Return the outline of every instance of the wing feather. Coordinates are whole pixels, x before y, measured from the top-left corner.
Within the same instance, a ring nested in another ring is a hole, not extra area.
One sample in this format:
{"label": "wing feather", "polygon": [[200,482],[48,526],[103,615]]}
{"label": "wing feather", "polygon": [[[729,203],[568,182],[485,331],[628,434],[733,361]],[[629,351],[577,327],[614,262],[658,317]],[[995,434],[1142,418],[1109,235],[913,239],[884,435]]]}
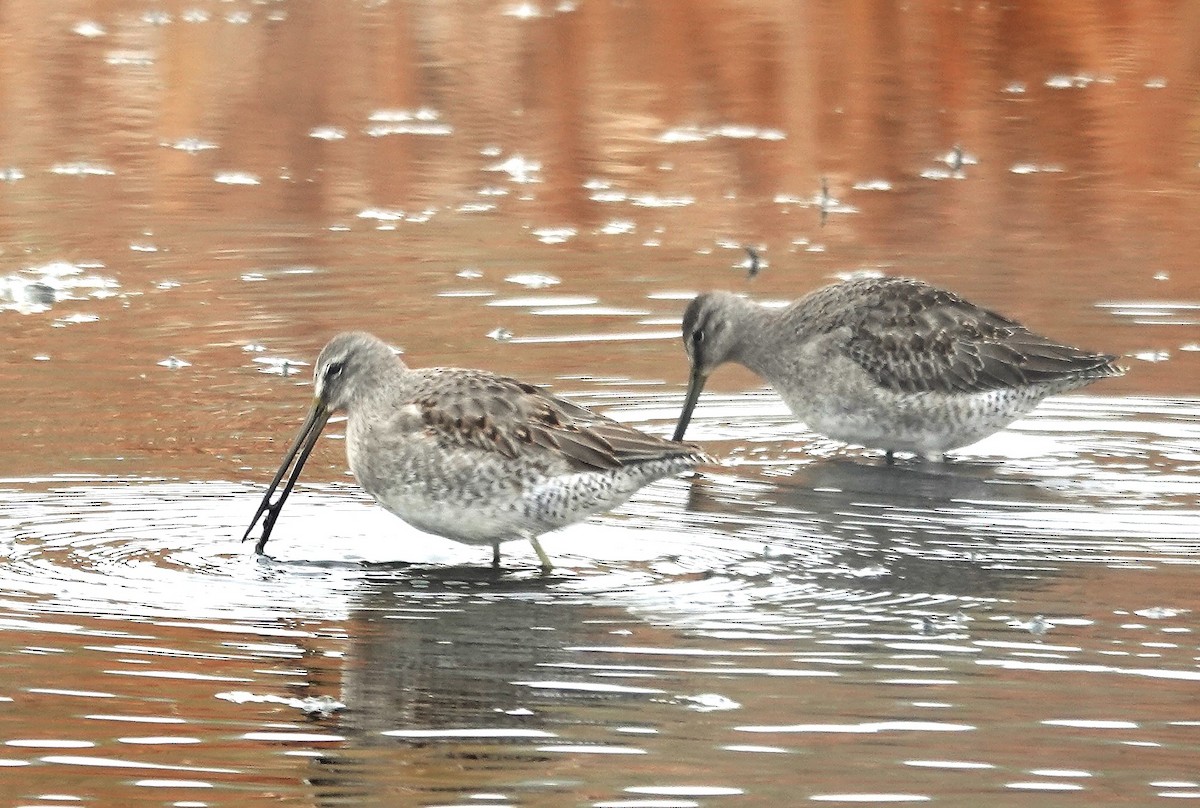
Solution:
{"label": "wing feather", "polygon": [[703,459],[704,455],[696,446],[652,436],[560,398],[533,385],[483,371],[447,368],[432,368],[413,371],[426,377],[411,401],[418,407],[426,431],[439,440],[513,458],[537,454],[551,462],[555,459],[564,460],[575,471],[615,469],[632,463],[671,458]]}
{"label": "wing feather", "polygon": [[[928,391],[974,393],[1027,384],[1089,379],[1122,374],[1114,356],[1089,352],[1046,338],[1003,316],[973,304],[950,292],[910,278],[889,278],[835,285],[819,291],[801,303],[810,318],[809,327],[842,335],[842,351],[882,386],[901,392],[923,392]],[[859,295],[855,306],[845,306],[846,293]]]}

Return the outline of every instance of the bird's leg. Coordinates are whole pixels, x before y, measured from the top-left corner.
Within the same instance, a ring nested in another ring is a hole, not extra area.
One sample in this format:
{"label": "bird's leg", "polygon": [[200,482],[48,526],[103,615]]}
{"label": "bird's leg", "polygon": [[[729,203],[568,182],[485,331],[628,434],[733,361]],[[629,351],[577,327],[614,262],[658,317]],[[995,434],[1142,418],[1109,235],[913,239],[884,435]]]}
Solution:
{"label": "bird's leg", "polygon": [[492,559],[492,568],[500,568],[500,544],[499,540],[494,540],[492,543],[493,554]]}
{"label": "bird's leg", "polygon": [[536,535],[530,534],[528,538],[534,549],[541,563],[541,568],[544,573],[550,572],[553,568],[551,561],[540,544]]}
{"label": "bird's leg", "polygon": [[885,450],[885,463],[888,465],[894,465],[895,462],[894,451],[890,449]]}

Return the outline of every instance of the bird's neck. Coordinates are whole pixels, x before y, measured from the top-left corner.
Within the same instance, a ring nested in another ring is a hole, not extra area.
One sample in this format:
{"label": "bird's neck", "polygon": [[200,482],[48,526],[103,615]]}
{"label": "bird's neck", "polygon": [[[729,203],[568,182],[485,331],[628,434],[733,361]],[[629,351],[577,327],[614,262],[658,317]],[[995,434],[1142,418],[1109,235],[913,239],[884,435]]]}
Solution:
{"label": "bird's neck", "polygon": [[737,332],[739,337],[730,354],[729,359],[743,365],[761,376],[764,368],[771,363],[771,356],[775,349],[775,331],[780,310],[775,308],[768,308],[749,300],[744,300],[737,313]]}

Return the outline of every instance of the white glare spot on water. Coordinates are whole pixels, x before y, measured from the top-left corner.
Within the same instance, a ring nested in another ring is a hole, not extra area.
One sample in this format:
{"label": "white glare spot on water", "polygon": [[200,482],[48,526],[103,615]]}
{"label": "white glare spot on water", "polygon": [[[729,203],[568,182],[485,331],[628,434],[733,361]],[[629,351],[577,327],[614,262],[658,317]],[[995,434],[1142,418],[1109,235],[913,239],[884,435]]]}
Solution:
{"label": "white glare spot on water", "polygon": [[159,290],[167,290],[180,287],[181,285],[179,282],[171,280],[164,280],[155,284],[155,288]]}
{"label": "white glare spot on water", "polygon": [[704,128],[693,126],[677,127],[662,133],[657,138],[660,143],[678,143],[701,142],[716,137],[722,137],[732,139],[759,139],[771,141],[780,141],[786,139],[786,134],[780,130],[735,124],[726,124],[713,128]]}
{"label": "white glare spot on water", "polygon": [[251,16],[249,12],[244,10],[239,10],[235,11],[232,11],[226,14],[225,21],[231,24],[246,24],[250,22]]}
{"label": "white glare spot on water", "polygon": [[392,737],[411,738],[540,738],[546,739],[559,737],[555,733],[541,730],[518,728],[455,728],[451,729],[400,729],[381,731],[381,735]]}
{"label": "white glare spot on water", "polygon": [[23,748],[42,748],[71,749],[90,748],[97,745],[90,741],[58,739],[31,739],[14,739],[4,742],[8,746]]}
{"label": "white glare spot on water", "polygon": [[937,158],[940,161],[955,169],[967,165],[977,165],[979,161],[977,157],[966,152],[959,148],[955,148]]}
{"label": "white glare spot on water", "polygon": [[399,221],[404,219],[405,215],[403,211],[394,209],[374,208],[368,208],[361,211],[357,214],[358,218],[380,221]]}
{"label": "white glare spot on water", "polygon": [[1170,360],[1170,351],[1163,349],[1157,350],[1149,350],[1134,352],[1131,356],[1137,360],[1153,363],[1162,362]]}
{"label": "white glare spot on water", "polygon": [[661,196],[653,194],[637,194],[629,198],[630,203],[638,207],[661,208],[684,207],[695,203],[695,198],[691,196]]}
{"label": "white glare spot on water", "polygon": [[883,179],[871,179],[857,182],[852,186],[854,190],[867,191],[889,191],[893,189],[893,185],[890,181]]}
{"label": "white glare spot on water", "polygon": [[499,342],[504,342],[511,341],[514,335],[512,331],[503,327],[497,327],[485,334],[489,338]]}
{"label": "white glare spot on water", "polygon": [[1070,783],[1060,783],[1047,781],[1045,782],[1032,781],[1028,782],[1014,782],[1005,784],[1006,788],[1035,791],[1079,791],[1084,789],[1082,785]]}
{"label": "white glare spot on water", "polygon": [[903,762],[908,766],[926,768],[936,768],[954,770],[991,769],[995,768],[995,764],[967,761],[943,760],[911,760]]}
{"label": "white glare spot on water", "polygon": [[628,787],[624,789],[626,793],[666,796],[693,796],[697,797],[714,796],[730,796],[744,794],[744,790],[740,788],[716,786],[682,785],[680,786],[638,786]]}
{"label": "white glare spot on water", "polygon": [[129,246],[129,250],[137,252],[158,252],[159,248],[155,245],[147,242],[132,242]]}
{"label": "white glare spot on water", "polygon": [[1024,94],[1027,90],[1027,86],[1024,82],[1014,81],[1007,84],[1003,91],[1010,94]]}
{"label": "white glare spot on water", "polygon": [[303,743],[340,742],[346,740],[344,736],[332,734],[297,732],[273,732],[260,731],[244,733],[241,737],[246,740],[252,740],[287,743]]}
{"label": "white glare spot on water", "polygon": [[1139,725],[1135,722],[1120,720],[1097,720],[1075,719],[1047,719],[1040,723],[1049,726],[1055,726],[1090,729],[1137,729]]}
{"label": "white glare spot on water", "polygon": [[1166,78],[1161,76],[1158,76],[1147,79],[1144,85],[1146,88],[1157,89],[1165,88],[1168,82]]}
{"label": "white glare spot on water", "polygon": [[540,8],[536,5],[528,2],[507,6],[502,13],[503,15],[525,20],[538,18],[543,16]]}
{"label": "white glare spot on water", "polygon": [[218,148],[215,143],[194,137],[186,137],[171,143],[164,143],[163,145],[176,150],[183,151],[190,154],[194,154],[199,152]]}
{"label": "white glare spot on water", "polygon": [[1056,89],[1085,88],[1098,80],[1090,74],[1067,75],[1062,74],[1057,74],[1049,76],[1045,81],[1045,86]]}
{"label": "white glare spot on water", "polygon": [[416,110],[396,109],[382,109],[372,112],[369,118],[371,124],[364,130],[367,135],[373,137],[381,137],[391,135],[426,135],[441,136],[453,134],[453,127],[440,120],[440,113],[436,110],[425,107]]}
{"label": "white glare spot on water", "polygon": [[1017,163],[1010,167],[1011,173],[1021,175],[1039,173],[1061,173],[1065,170],[1062,166],[1051,164],[1038,165],[1031,163]]}
{"label": "white glare spot on water", "polygon": [[560,307],[593,306],[598,303],[599,299],[593,296],[582,296],[547,294],[546,295],[503,298],[488,302],[486,306],[498,308],[510,307],[531,308],[551,306]]}
{"label": "white glare spot on water", "polygon": [[476,268],[472,267],[467,267],[457,272],[455,276],[466,279],[475,279],[483,277],[483,272]]}
{"label": "white glare spot on water", "polygon": [[221,184],[231,185],[252,186],[261,185],[261,180],[259,176],[249,172],[237,171],[224,171],[215,173],[214,181]]}
{"label": "white glare spot on water", "polygon": [[1185,614],[1190,613],[1191,609],[1163,607],[1152,607],[1135,611],[1134,614],[1151,619],[1163,619],[1175,617]]}
{"label": "white glare spot on water", "polygon": [[174,370],[191,366],[191,363],[172,355],[165,359],[158,362],[158,365]]}
{"label": "white glare spot on water", "polygon": [[313,128],[309,132],[309,137],[316,139],[329,141],[345,139],[346,135],[346,131],[341,128],[333,126],[322,126]]}
{"label": "white glare spot on water", "polygon": [[50,173],[67,176],[111,176],[115,174],[114,170],[103,164],[83,161],[55,164],[49,169]]}
{"label": "white glare spot on water", "polygon": [[973,725],[939,722],[917,721],[880,721],[854,724],[814,724],[746,726],[735,726],[736,731],[759,733],[826,733],[873,734],[882,732],[901,731],[936,732],[956,732],[971,731],[977,729]]}
{"label": "white glare spot on water", "polygon": [[210,20],[210,15],[208,11],[198,8],[191,8],[184,11],[180,18],[187,23],[203,23]]}
{"label": "white glare spot on water", "polygon": [[276,357],[255,357],[253,362],[263,365],[259,372],[272,375],[278,375],[286,378],[303,367],[307,367],[308,363],[301,360],[294,360],[286,358]]}
{"label": "white glare spot on water", "polygon": [[617,235],[633,233],[636,229],[636,223],[629,220],[612,220],[603,226],[599,232],[606,235]]}
{"label": "white glare spot on water", "polygon": [[708,693],[681,697],[680,701],[686,702],[688,708],[699,712],[710,712],[735,710],[741,708],[741,704],[720,694]]}
{"label": "white glare spot on water", "polygon": [[172,22],[172,18],[170,14],[164,11],[158,10],[152,10],[144,13],[141,17],[142,22],[151,25],[165,25]]}
{"label": "white glare spot on water", "polygon": [[1041,615],[1037,615],[1029,620],[1024,620],[1016,619],[1009,621],[1008,625],[1012,627],[1022,629],[1028,631],[1032,634],[1039,635],[1045,634],[1050,629],[1050,623]]}
{"label": "white glare spot on water", "polygon": [[929,801],[931,797],[922,795],[891,793],[846,793],[838,794],[812,795],[809,799],[813,801],[822,802],[884,803],[919,802]]}
{"label": "white glare spot on water", "polygon": [[483,168],[485,171],[506,173],[513,182],[522,183],[540,182],[539,178],[533,175],[542,170],[542,163],[528,159],[518,153],[505,160]]}
{"label": "white glare spot on water", "polygon": [[595,745],[554,745],[552,746],[540,746],[535,749],[541,752],[552,752],[574,754],[596,754],[619,755],[640,755],[647,754],[646,750],[638,748]]}
{"label": "white glare spot on water", "polygon": [[61,327],[69,325],[96,322],[100,320],[99,315],[79,312],[55,320],[54,327]]}
{"label": "white glare spot on water", "polygon": [[149,51],[126,49],[114,49],[106,53],[104,59],[105,63],[112,66],[129,66],[142,67],[154,65],[154,55]]}
{"label": "white glare spot on water", "polygon": [[689,799],[646,799],[639,798],[628,800],[608,800],[592,803],[592,808],[699,808],[700,803]]}
{"label": "white glare spot on water", "polygon": [[54,755],[41,758],[43,762],[56,764],[98,767],[181,771],[207,773],[234,774],[241,774],[237,769],[177,765],[171,765],[111,758],[82,756]]}
{"label": "white glare spot on water", "polygon": [[82,21],[76,24],[72,29],[73,33],[88,38],[93,38],[103,36],[107,33],[105,29],[99,22],[90,21]]}
{"label": "white glare spot on water", "polygon": [[326,717],[346,708],[345,704],[328,696],[310,696],[302,698],[292,697],[283,697],[270,694],[257,694],[246,691],[229,691],[215,694],[216,698],[237,704],[258,703],[279,704],[297,709],[306,714],[312,716]]}
{"label": "white glare spot on water", "polygon": [[8,167],[6,168],[0,168],[0,182],[14,182],[23,179],[25,176],[24,172],[20,169],[15,167]]}
{"label": "white glare spot on water", "polygon": [[960,172],[955,172],[942,168],[928,168],[921,171],[919,176],[925,179],[937,180],[950,179],[961,179],[965,176]]}
{"label": "white glare spot on water", "polygon": [[577,234],[577,230],[572,227],[558,227],[556,228],[540,228],[532,231],[533,235],[541,242],[547,244],[558,244],[567,242]]}

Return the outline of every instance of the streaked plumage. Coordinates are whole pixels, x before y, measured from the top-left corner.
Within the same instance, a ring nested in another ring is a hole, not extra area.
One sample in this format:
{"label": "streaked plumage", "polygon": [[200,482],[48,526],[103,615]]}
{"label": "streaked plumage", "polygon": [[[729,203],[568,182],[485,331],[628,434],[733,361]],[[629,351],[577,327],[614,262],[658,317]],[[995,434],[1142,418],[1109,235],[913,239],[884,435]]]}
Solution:
{"label": "streaked plumage", "polygon": [[893,452],[899,449],[934,458],[988,436],[1034,408],[1045,396],[1077,389],[1097,379],[1123,374],[1115,356],[1088,352],[1043,337],[1012,320],[968,302],[953,293],[909,278],[869,278],[835,284],[818,290],[783,309],[770,309],[728,292],[699,294],[688,307],[683,318],[683,338],[692,366],[691,382],[674,438],[681,439],[707,376],[727,360],[746,366],[767,380],[802,421],[815,431],[844,442]]}
{"label": "streaked plumage", "polygon": [[[493,563],[499,563],[499,542],[524,537],[532,543],[545,569],[551,566],[537,539],[538,535],[619,505],[647,483],[692,467],[705,458],[696,447],[651,436],[556,397],[532,385],[480,370],[449,368],[409,369],[384,342],[364,332],[346,332],[333,337],[320,353],[314,372],[315,396],[309,416],[264,497],[244,540],[265,513],[263,532],[255,551],[261,553],[282,507],[326,421],[335,410],[347,411],[346,446],[349,466],[359,484],[384,507],[417,528],[464,543],[493,545]],[[269,500],[298,453],[299,457],[280,498],[273,505]]]}

